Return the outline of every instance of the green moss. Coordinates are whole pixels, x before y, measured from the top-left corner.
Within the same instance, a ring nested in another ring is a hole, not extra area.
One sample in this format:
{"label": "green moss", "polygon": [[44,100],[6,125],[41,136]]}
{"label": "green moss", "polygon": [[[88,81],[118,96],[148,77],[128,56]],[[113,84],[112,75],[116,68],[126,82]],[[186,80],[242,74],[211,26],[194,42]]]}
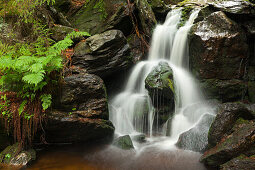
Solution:
{"label": "green moss", "polygon": [[191,12],[193,9],[192,7],[188,6],[186,8],[185,6],[182,10],[181,20],[178,26],[179,27],[180,27],[184,26],[186,22],[189,18],[189,16]]}
{"label": "green moss", "polygon": [[101,14],[100,16],[101,20],[106,19],[108,14],[107,13],[105,9],[105,5],[104,0],[99,0],[95,5],[93,8],[98,10]]}
{"label": "green moss", "polygon": [[171,79],[168,79],[168,84],[170,88],[172,91],[173,93],[174,91],[174,87],[173,83]]}

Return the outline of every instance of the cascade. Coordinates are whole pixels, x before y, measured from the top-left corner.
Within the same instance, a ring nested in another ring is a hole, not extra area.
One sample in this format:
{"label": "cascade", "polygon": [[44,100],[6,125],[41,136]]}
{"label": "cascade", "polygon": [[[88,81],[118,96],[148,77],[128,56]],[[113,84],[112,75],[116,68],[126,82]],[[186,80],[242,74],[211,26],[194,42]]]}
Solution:
{"label": "cascade", "polygon": [[[171,68],[173,72],[175,95],[175,104],[174,117],[168,120],[161,133],[164,136],[170,136],[171,143],[173,144],[177,141],[179,136],[182,132],[186,131],[195,126],[204,114],[212,114],[212,109],[206,104],[200,91],[197,87],[193,76],[189,73],[188,62],[189,58],[187,41],[187,37],[195,19],[197,17],[199,10],[194,10],[191,14],[188,20],[184,26],[178,29],[178,26],[181,19],[181,8],[172,10],[167,16],[165,23],[156,27],[153,34],[148,60],[137,63],[133,69],[128,79],[125,87],[123,91],[115,96],[110,102],[110,119],[113,123],[115,127],[115,133],[119,135],[133,135],[139,133],[146,133],[153,139],[153,131],[155,127],[153,123],[157,116],[151,100],[145,87],[145,80],[149,73],[162,61],[167,62]],[[170,131],[165,128],[169,128],[166,124],[170,124]],[[199,102],[199,108],[197,106]]]}

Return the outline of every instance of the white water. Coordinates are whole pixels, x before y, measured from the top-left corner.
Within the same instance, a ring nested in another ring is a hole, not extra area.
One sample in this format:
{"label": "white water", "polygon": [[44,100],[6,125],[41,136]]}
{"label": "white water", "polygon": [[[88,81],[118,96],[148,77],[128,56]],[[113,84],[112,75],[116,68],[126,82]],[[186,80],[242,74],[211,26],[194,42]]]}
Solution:
{"label": "white water", "polygon": [[[159,143],[162,147],[166,144],[167,146],[172,145],[177,141],[180,134],[196,125],[203,114],[212,112],[210,107],[205,104],[202,95],[197,87],[194,79],[188,71],[188,62],[189,58],[187,42],[187,37],[190,29],[199,11],[193,11],[189,19],[184,26],[178,29],[178,25],[181,18],[181,9],[177,9],[169,13],[164,24],[156,27],[153,34],[151,47],[148,60],[140,62],[134,67],[131,74],[128,79],[127,84],[123,92],[117,95],[110,103],[110,119],[113,123],[115,127],[115,132],[120,135],[130,134],[131,135],[139,133],[146,133],[150,135],[149,141],[165,141],[165,143]],[[173,119],[171,120],[171,129],[170,134],[166,133],[166,125],[163,132],[170,137],[153,137],[153,122],[156,117],[152,103],[147,91],[145,88],[145,80],[147,76],[161,60],[167,61],[172,69],[173,73],[175,88],[175,110]],[[198,103],[200,103],[198,107],[191,107]]]}

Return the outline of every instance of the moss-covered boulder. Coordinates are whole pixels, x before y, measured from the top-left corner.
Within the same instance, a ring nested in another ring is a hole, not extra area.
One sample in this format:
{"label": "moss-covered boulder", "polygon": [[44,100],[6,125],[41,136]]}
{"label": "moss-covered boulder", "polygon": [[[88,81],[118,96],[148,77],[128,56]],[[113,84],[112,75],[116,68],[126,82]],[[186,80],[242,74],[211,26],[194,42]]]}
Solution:
{"label": "moss-covered boulder", "polygon": [[231,130],[237,120],[241,117],[245,118],[246,119],[252,119],[254,118],[253,111],[248,107],[244,104],[240,103],[224,103],[226,104],[222,104],[218,109],[216,117],[211,126],[209,131],[208,138],[209,144],[210,146],[214,146],[221,141],[222,138],[225,137],[231,133],[230,129]]}
{"label": "moss-covered boulder", "polygon": [[247,91],[247,83],[241,80],[235,79],[228,80],[212,79],[204,79],[200,81],[200,86],[202,90],[207,95],[205,96],[209,99],[216,99],[222,102],[231,102],[241,100],[243,99]]}
{"label": "moss-covered boulder", "polygon": [[208,143],[208,134],[209,128],[215,117],[214,115],[206,114],[205,113],[196,126],[185,132],[180,135],[178,140],[176,144],[177,147],[187,150],[191,150],[197,152],[201,152],[205,151],[206,148]]}
{"label": "moss-covered boulder", "polygon": [[129,11],[129,7],[127,5],[127,1],[123,0],[89,0],[91,1],[86,1],[76,13],[72,15],[67,16],[73,26],[78,29],[82,31],[86,31],[93,35],[104,31],[110,29],[121,29],[124,33],[132,31],[126,29],[132,29],[132,23],[129,17],[129,12],[133,11]]}
{"label": "moss-covered boulder", "polygon": [[150,5],[147,1],[148,0],[134,0],[136,8],[138,9],[138,14],[141,24],[142,29],[145,34],[147,37],[151,37],[152,36],[152,32],[155,27],[157,22],[156,19],[155,14],[154,14],[152,9]]}
{"label": "moss-covered boulder", "polygon": [[239,25],[232,20],[227,17],[223,12],[219,11],[213,13],[203,20],[204,21],[199,22],[192,27],[189,37],[190,64],[193,72],[197,77],[204,79],[216,78],[217,79],[226,79],[243,78],[245,71],[245,64],[243,61],[247,59],[248,55],[248,51],[247,38],[244,32]]}
{"label": "moss-covered boulder", "polygon": [[246,170],[244,169],[250,170],[255,168],[255,156],[249,157],[248,157],[244,155],[241,155],[237,157],[233,159],[232,159],[219,167],[221,168],[219,169],[224,170]]}
{"label": "moss-covered boulder", "polygon": [[[36,159],[36,154],[35,150],[31,149],[30,149],[26,151],[22,151],[19,143],[16,143],[16,144],[8,146],[8,147],[4,149],[5,150],[0,153],[0,167],[1,169],[1,165],[10,166],[16,166],[20,168],[21,167],[26,165],[30,163],[31,161]],[[7,168],[9,167],[4,167]]]}
{"label": "moss-covered boulder", "polygon": [[174,107],[174,90],[173,73],[172,69],[169,66],[167,62],[160,62],[148,75],[145,80],[145,86],[148,91],[150,97],[154,106],[159,117],[159,123],[160,125],[164,124],[172,115],[170,114],[173,113]]}
{"label": "moss-covered boulder", "polygon": [[131,139],[129,135],[125,135],[125,136],[118,137],[118,138],[114,140],[113,145],[117,146],[117,147],[125,150],[134,149],[134,147]]}
{"label": "moss-covered boulder", "polygon": [[118,30],[110,30],[101,34],[97,34],[88,38],[85,42],[81,42],[76,45],[74,49],[74,55],[72,59],[72,64],[85,69],[91,74],[95,74],[103,78],[107,77],[114,73],[118,72],[118,71],[127,69],[128,67],[132,65],[132,58],[130,55],[130,49],[126,39],[122,32]]}
{"label": "moss-covered boulder", "polygon": [[235,125],[232,129],[233,133],[232,133],[225,137],[221,139],[221,141],[214,147],[205,152],[201,158],[200,159],[201,161],[210,166],[212,166],[216,167],[227,162],[228,161],[248,150],[255,144],[255,123],[252,121],[237,121]]}

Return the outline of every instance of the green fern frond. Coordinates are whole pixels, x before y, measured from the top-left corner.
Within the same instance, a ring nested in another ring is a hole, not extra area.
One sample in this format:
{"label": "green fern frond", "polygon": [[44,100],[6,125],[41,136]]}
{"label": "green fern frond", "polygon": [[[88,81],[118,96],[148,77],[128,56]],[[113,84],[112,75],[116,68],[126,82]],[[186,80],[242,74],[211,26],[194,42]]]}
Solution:
{"label": "green fern frond", "polygon": [[32,65],[31,66],[29,69],[31,72],[36,73],[41,72],[39,71],[43,70],[43,64],[40,63],[36,63]]}
{"label": "green fern frond", "polygon": [[38,72],[40,73],[33,73],[26,75],[22,78],[23,81],[29,83],[27,84],[32,84],[36,86],[37,84],[41,82],[44,78],[44,73],[42,72]]}

